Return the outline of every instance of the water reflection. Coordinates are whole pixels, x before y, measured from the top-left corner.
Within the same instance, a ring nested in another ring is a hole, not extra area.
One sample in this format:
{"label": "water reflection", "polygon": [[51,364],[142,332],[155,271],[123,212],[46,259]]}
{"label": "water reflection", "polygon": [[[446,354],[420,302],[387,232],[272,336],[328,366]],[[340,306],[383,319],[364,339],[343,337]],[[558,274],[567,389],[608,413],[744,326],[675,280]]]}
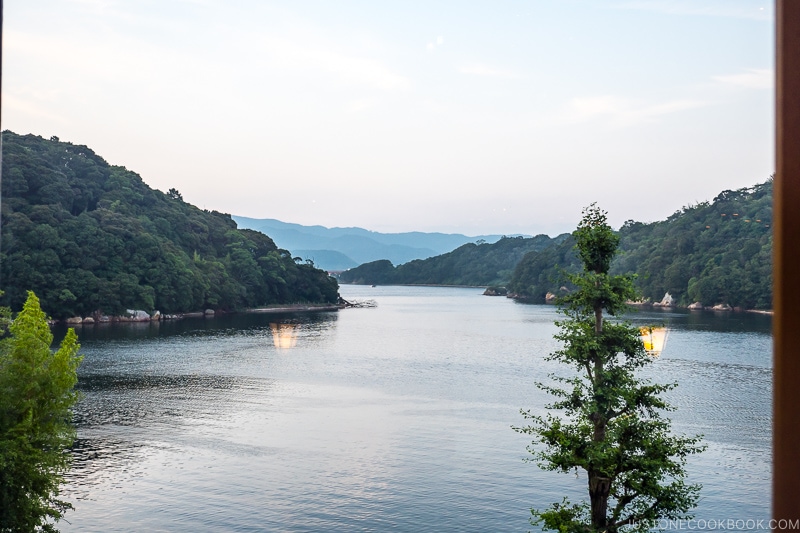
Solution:
{"label": "water reflection", "polygon": [[298,324],[290,322],[282,323],[270,322],[270,326],[272,333],[273,341],[275,348],[284,349],[293,348],[297,345]]}
{"label": "water reflection", "polygon": [[[74,464],[66,479],[79,488],[75,495],[77,499],[85,498],[93,486],[105,484],[124,485],[128,479],[142,475],[145,469],[142,465],[157,450],[184,450],[188,447],[201,445],[203,440],[213,440],[229,431],[230,425],[247,407],[269,398],[275,380],[215,375],[157,375],[89,374],[80,376],[78,387],[84,397],[75,408],[75,419],[80,434],[73,448]],[[200,436],[196,433],[199,427],[203,428]]]}
{"label": "water reflection", "polygon": [[625,317],[635,323],[663,324],[672,328],[723,333],[739,333],[746,332],[771,335],[772,317],[766,314],[745,312],[724,312],[705,310],[696,310],[657,308],[636,310]]}
{"label": "water reflection", "polygon": [[[663,325],[675,329],[706,331],[721,333],[757,333],[771,336],[772,316],[767,313],[700,310],[692,310],[675,308],[641,307],[643,308],[631,308],[624,318],[639,326]],[[553,305],[545,305],[519,302],[515,302],[516,306],[525,309],[527,314],[526,321],[551,323],[555,319],[562,319],[557,313],[557,307]]]}
{"label": "water reflection", "polygon": [[[270,323],[285,324],[302,324],[304,329],[315,331],[325,330],[336,325],[338,318],[338,312],[277,313],[273,314],[251,313],[220,315],[213,317],[192,317],[176,320],[140,322],[99,323],[92,325],[80,325],[75,329],[82,344],[88,341],[118,341],[124,339],[134,340],[153,339],[178,336],[206,336],[229,335],[237,336],[243,333],[260,331],[271,327]],[[66,325],[58,325],[53,328],[54,344],[58,344],[65,334],[67,329]]]}
{"label": "water reflection", "polygon": [[[550,399],[532,384],[562,369],[544,358],[558,348],[553,321],[559,318],[553,306],[524,306],[485,297],[477,290],[434,288],[342,288],[344,298],[377,298],[378,308],[303,315],[241,315],[151,324],[80,328],[78,332],[85,356],[78,385],[85,396],[77,411],[79,438],[65,496],[77,505],[62,531],[359,531],[526,530],[528,508],[568,496],[583,497],[586,481],[541,471],[522,462],[529,439],[508,429],[520,423],[519,407],[540,411]],[[677,433],[705,433],[709,451],[689,459],[690,479],[704,484],[698,518],[761,518],[768,508],[770,420],[770,318],[743,313],[716,314],[658,310],[638,312],[629,318],[638,325],[665,324],[673,331],[666,349],[644,372],[652,380],[680,382],[665,398],[678,409],[669,413]]]}
{"label": "water reflection", "polygon": [[65,477],[73,488],[72,495],[76,500],[90,499],[92,490],[101,484],[122,485],[131,477],[141,476],[144,472],[140,465],[146,458],[150,447],[135,440],[121,438],[112,432],[103,432],[84,430],[74,443],[72,449],[72,467]]}
{"label": "water reflection", "polygon": [[80,376],[78,388],[84,395],[75,412],[76,421],[80,427],[89,427],[111,424],[125,426],[145,426],[167,417],[177,419],[170,420],[170,424],[180,424],[182,419],[212,418],[227,408],[226,404],[237,389],[253,385],[253,380],[223,376],[157,375],[88,374]]}

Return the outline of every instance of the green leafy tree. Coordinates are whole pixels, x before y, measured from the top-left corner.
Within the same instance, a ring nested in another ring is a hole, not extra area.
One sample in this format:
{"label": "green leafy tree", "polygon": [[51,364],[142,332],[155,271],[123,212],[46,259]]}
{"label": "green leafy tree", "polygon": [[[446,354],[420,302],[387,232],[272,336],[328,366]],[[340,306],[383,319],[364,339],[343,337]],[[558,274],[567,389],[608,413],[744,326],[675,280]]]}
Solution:
{"label": "green leafy tree", "polygon": [[[613,260],[609,272],[615,275],[634,271],[637,275],[636,285],[646,299],[659,302],[668,291],[681,306],[699,302],[707,307],[726,302],[733,307],[767,309],[772,307],[772,179],[764,183],[734,191],[724,191],[711,202],[704,202],[682,208],[665,220],[646,224],[628,220],[619,230],[619,251]],[[556,293],[562,285],[570,286],[561,279],[560,272],[564,270],[574,273],[580,270],[571,238],[544,250],[528,252],[517,265],[507,289],[517,298],[542,302],[547,292]]]}
{"label": "green leafy tree", "polygon": [[74,389],[77,379],[77,368],[81,359],[75,331],[70,329],[56,352],[52,352],[50,348],[53,338],[37,297],[30,291],[23,309],[9,326],[10,335],[0,342],[0,532],[56,531],[54,525],[72,505],[59,499],[59,487],[70,464],[69,448],[74,441],[75,431],[71,423],[71,409],[79,395]]}
{"label": "green leafy tree", "polygon": [[[8,131],[2,133],[3,145],[2,180],[2,248],[0,252],[0,277],[6,282],[0,304],[16,309],[22,306],[29,290],[34,290],[49,313],[57,319],[94,314],[122,314],[127,309],[159,310],[170,314],[209,308],[237,309],[281,303],[307,302],[311,297],[325,297],[320,303],[335,303],[339,299],[337,282],[318,269],[298,269],[288,251],[280,250],[268,236],[249,230],[239,230],[230,215],[200,209],[184,201],[176,188],[165,193],[149,188],[135,172],[110,165],[87,147],[29,135],[21,136]],[[264,256],[272,256],[276,261],[261,262]]]}
{"label": "green leafy tree", "polygon": [[558,413],[541,416],[521,411],[530,425],[516,429],[535,438],[529,449],[542,469],[564,472],[584,470],[588,484],[589,502],[571,503],[566,499],[543,510],[532,510],[534,523],[546,530],[565,532],[613,532],[629,530],[647,531],[655,520],[684,518],[696,504],[700,486],[684,484],[686,456],[702,451],[699,437],[672,436],[669,420],[660,413],[671,408],[660,396],[677,384],[654,384],[635,375],[637,371],[654,360],[645,351],[637,328],[624,321],[607,319],[605,315],[616,317],[628,310],[626,301],[637,298],[632,276],[607,274],[620,239],[606,223],[606,213],[593,205],[587,208],[574,236],[583,272],[568,276],[576,289],[561,300],[561,313],[567,318],[557,323],[561,331],[555,336],[563,346],[548,358],[573,368],[577,373],[571,377],[551,376],[556,385],[537,385],[557,398],[547,408]]}

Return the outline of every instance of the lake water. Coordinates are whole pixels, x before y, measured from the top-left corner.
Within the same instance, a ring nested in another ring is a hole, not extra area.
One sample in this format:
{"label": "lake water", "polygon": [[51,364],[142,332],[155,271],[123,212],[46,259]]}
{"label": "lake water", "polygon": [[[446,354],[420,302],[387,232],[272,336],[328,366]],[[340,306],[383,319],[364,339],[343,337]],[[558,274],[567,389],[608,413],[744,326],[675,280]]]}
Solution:
{"label": "lake water", "polygon": [[[374,299],[378,307],[299,315],[247,315],[151,324],[96,326],[79,330],[84,355],[79,384],[85,396],[77,409],[78,433],[74,465],[63,495],[76,506],[59,525],[61,531],[236,531],[349,532],[529,531],[529,508],[585,495],[585,479],[541,470],[525,461],[529,439],[510,428],[523,423],[519,408],[541,412],[548,399],[534,384],[563,369],[543,360],[555,347],[555,307],[517,304],[505,298],[483,297],[480,289],[342,286],[345,299]],[[670,414],[676,433],[704,434],[708,451],[689,458],[690,481],[704,484],[696,518],[708,520],[768,520],[770,503],[771,361],[770,317],[752,314],[669,311],[637,313],[634,322],[666,322],[672,328],[667,348],[646,372],[656,380],[680,382],[668,398],[678,410]]]}

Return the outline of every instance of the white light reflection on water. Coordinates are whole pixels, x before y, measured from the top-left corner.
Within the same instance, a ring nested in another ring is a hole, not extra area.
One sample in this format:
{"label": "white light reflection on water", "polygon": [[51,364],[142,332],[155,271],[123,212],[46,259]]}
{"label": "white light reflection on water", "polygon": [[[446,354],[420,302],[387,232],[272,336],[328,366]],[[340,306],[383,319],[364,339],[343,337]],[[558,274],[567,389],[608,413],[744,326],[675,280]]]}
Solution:
{"label": "white light reflection on water", "polygon": [[[584,494],[585,480],[543,471],[523,460],[528,439],[509,428],[522,422],[518,408],[540,409],[547,399],[533,384],[559,368],[542,360],[554,347],[553,307],[518,305],[504,298],[488,298],[473,289],[344,286],[345,299],[374,298],[379,307],[294,317],[252,316],[190,321],[131,329],[94,328],[81,333],[85,356],[80,385],[86,396],[79,409],[79,438],[75,466],[65,493],[76,507],[59,526],[65,531],[527,531],[528,508]],[[705,434],[709,451],[690,459],[691,481],[705,484],[698,518],[768,518],[771,352],[768,317],[659,312],[634,315],[636,322],[667,322],[672,329],[668,346],[648,372],[656,379],[681,383],[669,398],[679,409],[670,415],[678,432]],[[276,348],[271,323],[294,323],[294,348]]]}

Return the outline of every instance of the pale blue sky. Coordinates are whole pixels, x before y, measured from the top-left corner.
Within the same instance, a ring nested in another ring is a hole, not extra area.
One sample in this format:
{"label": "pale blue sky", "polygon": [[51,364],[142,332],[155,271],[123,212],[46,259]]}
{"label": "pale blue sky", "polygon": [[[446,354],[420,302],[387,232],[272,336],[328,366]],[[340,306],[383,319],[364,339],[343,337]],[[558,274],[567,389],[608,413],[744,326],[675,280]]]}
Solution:
{"label": "pale blue sky", "polygon": [[358,226],[380,231],[441,231],[465,233],[557,233],[574,229],[582,208],[595,200],[608,211],[613,226],[627,219],[660,220],[685,205],[713,198],[719,191],[762,183],[773,171],[773,4],[766,0],[424,1],[6,0],[4,23],[3,128],[87,145],[111,162],[133,169],[154,189],[178,188],[186,200],[199,206],[245,216],[329,226]]}

